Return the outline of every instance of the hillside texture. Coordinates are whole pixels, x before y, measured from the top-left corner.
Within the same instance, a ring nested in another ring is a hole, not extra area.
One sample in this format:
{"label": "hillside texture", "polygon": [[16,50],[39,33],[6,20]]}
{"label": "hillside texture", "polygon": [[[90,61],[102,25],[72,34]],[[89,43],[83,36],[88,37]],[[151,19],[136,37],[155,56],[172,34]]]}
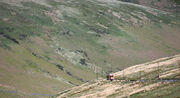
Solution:
{"label": "hillside texture", "polygon": [[87,82],[96,78],[96,73],[101,77],[110,72],[116,72],[132,65],[142,63],[162,57],[167,56],[171,56],[180,53],[180,27],[180,15],[178,12],[161,10],[133,3],[129,3],[116,0],[0,0],[0,96],[5,96],[30,97],[45,97],[57,94],[58,92],[81,84]]}
{"label": "hillside texture", "polygon": [[[180,97],[179,90],[180,92],[180,55],[176,55],[176,56],[159,59],[151,62],[146,62],[148,63],[133,66],[116,73],[114,73],[115,75],[115,80],[112,82],[108,81],[110,80],[100,79],[96,81],[86,83],[82,85],[59,93],[60,94],[55,97],[60,98],[98,98],[149,98],[158,98],[156,97],[165,98],[176,98]],[[159,80],[157,77],[159,74]]]}
{"label": "hillside texture", "polygon": [[128,2],[142,5],[154,8],[161,10],[170,12],[179,13],[180,11],[180,1],[178,0],[118,0],[121,1]]}

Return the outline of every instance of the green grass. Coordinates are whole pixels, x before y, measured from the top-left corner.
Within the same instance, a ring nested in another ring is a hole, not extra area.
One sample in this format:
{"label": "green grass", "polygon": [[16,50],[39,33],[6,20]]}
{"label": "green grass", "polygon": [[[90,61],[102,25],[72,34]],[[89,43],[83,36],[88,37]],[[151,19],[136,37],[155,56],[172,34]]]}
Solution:
{"label": "green grass", "polygon": [[180,96],[179,93],[176,92],[179,92],[179,84],[177,83],[173,83],[175,84],[165,84],[159,87],[154,89],[147,92],[142,93],[144,92],[137,93],[129,97],[136,98],[141,98],[142,97],[151,98],[154,97],[152,98],[157,97],[170,98],[174,97],[172,98],[179,97]]}
{"label": "green grass", "polygon": [[[144,62],[150,60],[149,54],[145,54],[142,56],[138,55],[143,51],[147,53],[151,50],[155,52],[159,51],[163,54],[159,55],[153,54],[158,57],[166,55],[171,55],[179,52],[179,46],[172,46],[175,44],[168,43],[164,40],[162,40],[164,33],[171,32],[175,39],[177,39],[178,26],[173,24],[173,27],[168,27],[172,29],[166,32],[166,29],[162,25],[168,26],[173,21],[179,22],[179,18],[175,19],[173,13],[172,16],[159,13],[157,17],[146,11],[146,9],[133,6],[120,4],[121,5],[98,5],[101,3],[93,3],[97,1],[93,1],[75,0],[77,1],[62,1],[64,2],[47,1],[46,4],[53,6],[50,7],[33,2],[22,2],[22,7],[0,2],[0,32],[3,32],[7,36],[18,41],[19,45],[0,34],[0,60],[5,68],[2,74],[6,72],[6,75],[0,79],[1,80],[8,85],[14,86],[18,89],[28,92],[33,92],[37,91],[47,93],[49,92],[53,94],[71,87],[73,86],[65,82],[70,81],[75,84],[79,85],[84,82],[95,79],[95,75],[94,70],[80,64],[75,65],[65,57],[56,53],[55,50],[61,47],[74,52],[78,50],[86,51],[88,57],[86,58],[89,64],[90,63],[99,67],[107,73],[109,70],[109,62],[112,66],[113,71],[120,70],[122,65],[128,66]],[[129,20],[131,16],[139,21],[141,20],[138,16],[131,14],[138,12],[144,13],[145,16],[150,19],[150,22],[146,22],[142,27],[133,25],[132,21],[128,22],[124,20]],[[117,12],[124,19],[119,19],[112,14],[112,12]],[[52,18],[57,17],[61,21],[54,24]],[[56,80],[57,76],[61,77],[68,81],[62,81]],[[57,68],[56,65],[61,65],[65,68],[63,71]],[[53,15],[49,16],[45,14],[47,11]],[[108,43],[99,41],[108,39]],[[96,32],[93,34],[88,34],[89,30],[91,32]],[[131,56],[125,57],[122,54],[126,54]],[[49,78],[43,74],[47,74],[52,78]],[[98,23],[103,25],[107,28],[98,25]],[[164,22],[160,24],[159,19]],[[168,40],[172,42],[179,40]],[[114,54],[110,51],[116,50]],[[67,74],[69,71],[73,76]],[[65,34],[69,31],[72,34]],[[23,78],[26,82],[21,82]],[[31,53],[34,53],[38,56],[35,56]],[[39,83],[41,79],[43,83]],[[162,30],[162,33],[158,32]],[[28,76],[31,79],[27,79]]]}
{"label": "green grass", "polygon": [[180,4],[180,1],[178,0],[173,0],[178,4]]}
{"label": "green grass", "polygon": [[[56,68],[57,67],[53,65],[36,57],[35,57],[27,51],[25,50],[21,47],[17,46],[13,46],[12,48],[11,46],[12,52],[5,52],[9,55],[3,56],[3,62],[8,62],[6,66],[10,67],[9,71],[10,70],[11,70],[11,67],[15,67],[15,68],[12,72],[8,73],[7,69],[3,71],[7,71],[6,77],[1,77],[0,81],[1,80],[6,81],[6,84],[9,85],[15,86],[18,89],[24,91],[28,93],[43,93],[52,94],[58,91],[66,89],[73,86],[67,84],[63,81],[59,81],[56,79],[56,75],[63,77],[67,80],[73,82],[71,83],[77,84],[82,83],[61,71]],[[45,77],[45,74],[49,74],[52,78]],[[56,87],[57,90],[53,90],[52,86]],[[15,74],[14,75],[14,71],[21,71]],[[47,88],[45,89],[42,87],[46,85]],[[12,82],[7,80],[12,80],[14,81],[13,84]],[[1,49],[1,55],[3,55],[2,52],[3,49]],[[28,72],[33,72],[30,74],[28,74]],[[11,58],[9,57],[12,55],[13,55]]]}

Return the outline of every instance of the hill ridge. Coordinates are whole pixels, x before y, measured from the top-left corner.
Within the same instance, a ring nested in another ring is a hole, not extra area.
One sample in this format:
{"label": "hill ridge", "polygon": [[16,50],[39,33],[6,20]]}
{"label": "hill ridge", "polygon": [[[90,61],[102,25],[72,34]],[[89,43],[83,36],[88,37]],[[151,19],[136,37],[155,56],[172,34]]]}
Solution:
{"label": "hill ridge", "polygon": [[[115,77],[115,80],[111,82],[107,80],[103,79],[97,80],[91,83],[86,83],[80,86],[61,92],[57,95],[57,98],[68,97],[72,97],[72,98],[76,97],[83,98],[92,97],[96,97],[105,98],[103,97],[110,98],[116,98],[131,97],[133,98],[146,96],[142,94],[144,94],[153,92],[152,95],[146,95],[151,97],[152,98],[159,96],[163,96],[164,92],[167,93],[167,96],[179,96],[179,94],[175,95],[171,94],[174,92],[167,90],[169,89],[173,89],[173,87],[178,86],[179,86],[180,78],[180,54],[174,56],[162,58],[149,62],[142,64],[136,65],[125,69],[119,72],[114,73]],[[140,70],[142,71],[142,75],[135,80],[132,80],[134,76],[132,75],[137,73],[140,72],[135,70]],[[152,77],[153,76],[149,75],[146,80],[144,74],[153,74],[155,73],[156,75]],[[162,68],[162,71],[158,73],[153,71],[156,70],[161,70]],[[174,91],[177,92],[179,89],[179,87],[176,88]],[[169,70],[165,69],[168,67],[171,67],[174,66],[174,68],[169,68]],[[156,91],[160,90],[162,89],[162,91],[160,92],[154,92],[155,89]],[[155,77],[159,74],[159,79]],[[176,74],[177,75],[173,77],[169,77],[174,75]],[[147,67],[146,69],[142,67]],[[171,74],[168,72],[172,72]]]}

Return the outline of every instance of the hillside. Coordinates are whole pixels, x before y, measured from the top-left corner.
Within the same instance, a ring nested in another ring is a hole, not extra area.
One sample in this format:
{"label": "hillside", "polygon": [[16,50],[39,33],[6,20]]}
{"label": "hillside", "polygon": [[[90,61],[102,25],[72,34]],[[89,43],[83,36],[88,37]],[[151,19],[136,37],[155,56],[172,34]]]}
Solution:
{"label": "hillside", "polygon": [[[159,59],[151,62],[146,62],[148,63],[133,66],[123,70],[123,71],[118,72],[114,73],[115,75],[115,80],[112,82],[108,81],[110,80],[101,79],[83,84],[83,85],[61,92],[55,97],[60,98],[97,98],[95,97],[104,98],[154,98],[158,98],[156,97],[165,98],[179,98],[180,96],[179,92],[180,90],[180,55],[176,55],[176,56]],[[159,74],[159,80],[157,77]]]}
{"label": "hillside", "polygon": [[142,63],[162,57],[175,55],[180,53],[180,35],[179,37],[180,29],[180,20],[179,13],[175,13],[167,12],[141,5],[113,0],[0,0],[0,96],[7,96],[27,97],[42,97],[56,94],[60,91],[80,85],[96,78],[96,73],[102,77],[107,73],[112,72],[116,72],[133,65]]}
{"label": "hillside", "polygon": [[180,13],[180,1],[178,0],[118,0],[121,1],[128,2],[142,5],[150,7],[161,10],[175,13]]}

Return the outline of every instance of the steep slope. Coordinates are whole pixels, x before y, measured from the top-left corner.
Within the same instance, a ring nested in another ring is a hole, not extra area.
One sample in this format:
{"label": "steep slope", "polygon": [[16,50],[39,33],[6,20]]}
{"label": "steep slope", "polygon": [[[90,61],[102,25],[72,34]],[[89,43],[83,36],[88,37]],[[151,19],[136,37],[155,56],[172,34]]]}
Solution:
{"label": "steep slope", "polygon": [[[63,92],[59,93],[58,98],[70,97],[87,98],[101,97],[102,98],[122,98],[126,97],[137,98],[145,98],[143,97],[150,98],[155,98],[159,97],[164,98],[176,98],[180,97],[179,90],[180,92],[180,76],[179,78],[180,72],[179,73],[180,67],[180,55],[176,55],[176,56],[159,59],[154,61],[143,64],[133,66],[126,69],[122,71],[115,73],[115,80],[112,82],[109,81],[104,79],[100,79],[96,81],[87,83],[77,87],[67,90]],[[159,74],[159,80],[157,77]]]}
{"label": "steep slope", "polygon": [[180,1],[178,0],[120,0],[126,2],[134,3],[142,5],[147,6],[161,10],[170,12],[179,13],[180,13]]}
{"label": "steep slope", "polygon": [[112,0],[0,0],[0,76],[0,87],[2,87],[2,92],[5,91],[17,91],[14,93],[10,93],[21,97],[25,96],[44,95],[53,95],[60,91],[83,83],[96,78],[95,72],[102,76],[111,71],[118,71],[123,69],[123,66],[127,67],[161,57],[173,55],[180,52],[180,38],[179,34],[180,30],[180,17],[176,14],[166,12],[140,5]]}

